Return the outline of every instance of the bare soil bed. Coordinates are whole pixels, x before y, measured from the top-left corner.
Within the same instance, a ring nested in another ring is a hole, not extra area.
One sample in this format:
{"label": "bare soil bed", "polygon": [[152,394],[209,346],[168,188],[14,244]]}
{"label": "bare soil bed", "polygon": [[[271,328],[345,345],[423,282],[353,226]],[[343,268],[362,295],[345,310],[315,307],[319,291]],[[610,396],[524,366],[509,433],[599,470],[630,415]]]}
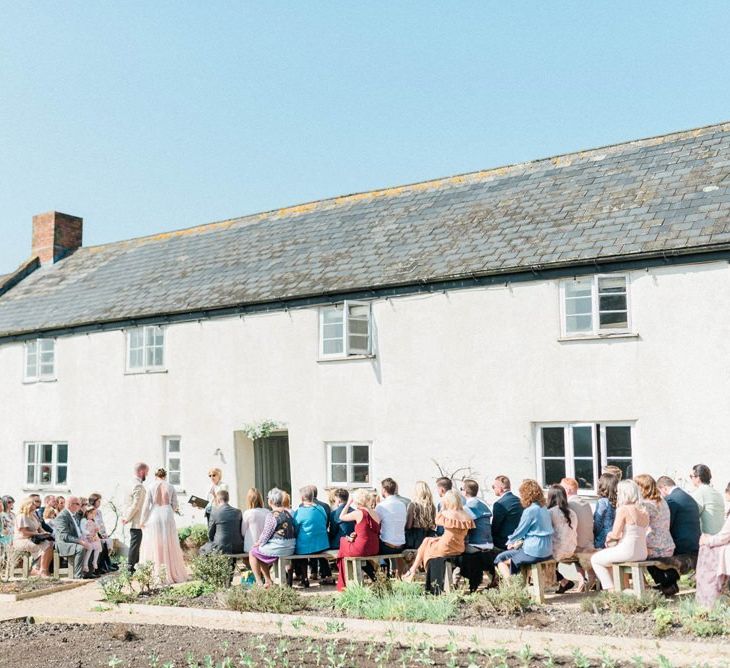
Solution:
{"label": "bare soil bed", "polygon": [[[393,666],[424,666],[450,667],[487,666],[536,668],[547,665],[575,665],[575,657],[509,656],[503,650],[484,648],[477,651],[432,649],[426,646],[408,647],[398,642],[362,643],[333,638],[287,638],[271,635],[219,631],[190,627],[127,625],[92,626],[55,624],[36,624],[16,621],[0,623],[0,667],[5,668],[82,668],[104,666],[115,668],[172,668],[254,666],[278,667],[283,666],[314,666],[378,668]],[[597,668],[601,662],[586,662],[579,664],[585,668]],[[631,663],[616,663],[616,668],[627,668]]]}
{"label": "bare soil bed", "polygon": [[15,580],[4,582],[0,582],[0,594],[16,594],[40,591],[68,583],[69,581],[56,578],[33,578],[19,580]]}

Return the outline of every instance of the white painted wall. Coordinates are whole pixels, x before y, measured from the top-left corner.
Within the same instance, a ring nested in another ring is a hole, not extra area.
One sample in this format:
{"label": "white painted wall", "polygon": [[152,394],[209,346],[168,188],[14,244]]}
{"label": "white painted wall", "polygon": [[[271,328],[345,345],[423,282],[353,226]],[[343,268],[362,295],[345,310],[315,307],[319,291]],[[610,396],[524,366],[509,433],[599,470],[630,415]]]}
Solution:
{"label": "white painted wall", "polygon": [[725,442],[730,430],[730,312],[723,306],[730,301],[730,267],[717,263],[631,272],[632,318],[638,338],[560,343],[559,282],[541,281],[376,301],[372,306],[378,335],[376,359],[318,362],[318,311],[313,309],[173,325],[166,329],[166,373],[125,375],[125,335],[120,331],[62,337],[56,342],[57,382],[23,384],[23,344],[0,344],[0,492],[24,497],[23,442],[44,439],[69,442],[69,484],[74,493],[84,495],[96,490],[121,502],[135,461],[144,460],[154,467],[162,464],[162,435],[181,435],[183,452],[183,487],[188,494],[206,495],[208,466],[220,466],[230,484],[237,475],[234,434],[244,423],[270,418],[288,423],[293,487],[312,482],[324,487],[326,478],[325,441],[373,441],[373,478],[395,477],[407,495],[417,479],[433,480],[437,473],[432,458],[448,466],[471,465],[484,481],[501,472],[517,480],[536,475],[534,422],[634,420],[634,470],[686,478],[692,464],[702,461],[711,467],[720,490],[730,478]]}

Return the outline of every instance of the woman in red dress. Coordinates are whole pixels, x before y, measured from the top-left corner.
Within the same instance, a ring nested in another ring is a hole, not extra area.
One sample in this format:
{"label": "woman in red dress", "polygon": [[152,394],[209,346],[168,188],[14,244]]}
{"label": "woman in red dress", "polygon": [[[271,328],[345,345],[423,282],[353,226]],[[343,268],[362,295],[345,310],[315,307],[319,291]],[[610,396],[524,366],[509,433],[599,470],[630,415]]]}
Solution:
{"label": "woman in red dress", "polygon": [[337,561],[338,575],[337,590],[341,591],[346,587],[345,566],[344,558],[348,557],[377,555],[379,551],[379,539],[380,529],[379,518],[375,512],[376,496],[364,489],[358,489],[350,496],[341,513],[340,520],[344,522],[356,522],[354,533],[345,538],[341,538]]}

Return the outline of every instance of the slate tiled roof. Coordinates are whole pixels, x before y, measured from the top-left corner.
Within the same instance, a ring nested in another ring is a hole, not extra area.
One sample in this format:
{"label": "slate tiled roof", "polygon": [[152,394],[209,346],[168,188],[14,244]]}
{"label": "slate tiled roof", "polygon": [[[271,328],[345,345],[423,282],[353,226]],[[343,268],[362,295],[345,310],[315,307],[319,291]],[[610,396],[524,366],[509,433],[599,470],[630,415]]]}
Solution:
{"label": "slate tiled roof", "polygon": [[275,301],[284,299],[518,271],[620,257],[639,257],[648,253],[705,250],[730,243],[730,122],[709,127],[439,180],[330,199],[165,234],[85,248],[51,266],[37,270],[0,297],[0,336],[140,317]]}

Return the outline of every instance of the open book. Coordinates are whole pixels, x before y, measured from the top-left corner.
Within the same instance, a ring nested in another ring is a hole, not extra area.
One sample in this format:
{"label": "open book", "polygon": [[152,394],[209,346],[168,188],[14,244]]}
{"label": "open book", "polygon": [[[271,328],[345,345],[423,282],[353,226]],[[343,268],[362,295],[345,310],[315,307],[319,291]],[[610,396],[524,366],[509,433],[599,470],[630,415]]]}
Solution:
{"label": "open book", "polygon": [[208,500],[194,495],[191,495],[188,501],[189,504],[197,508],[205,508],[208,504]]}

